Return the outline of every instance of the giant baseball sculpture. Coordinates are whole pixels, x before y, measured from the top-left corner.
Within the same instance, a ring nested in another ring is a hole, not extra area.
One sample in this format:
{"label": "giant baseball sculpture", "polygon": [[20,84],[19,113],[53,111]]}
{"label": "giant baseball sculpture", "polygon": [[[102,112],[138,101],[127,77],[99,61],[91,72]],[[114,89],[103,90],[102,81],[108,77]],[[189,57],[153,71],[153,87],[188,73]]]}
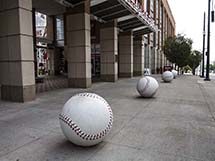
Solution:
{"label": "giant baseball sculpture", "polygon": [[173,77],[173,73],[169,71],[165,71],[162,75],[162,80],[163,78],[164,82],[171,82],[172,81],[174,76]]}
{"label": "giant baseball sculpture", "polygon": [[174,78],[176,78],[178,74],[178,72],[177,71],[173,69],[172,71]]}
{"label": "giant baseball sculpture", "polygon": [[80,93],[70,98],[65,104],[61,113],[59,117],[60,121],[61,128],[64,134],[68,140],[77,145],[84,146],[91,146],[97,144],[102,141],[109,132],[112,126],[113,120],[113,116],[112,111],[110,106],[103,98],[96,94],[92,93]]}
{"label": "giant baseball sculpture", "polygon": [[140,79],[139,80],[136,87],[137,89],[137,90],[142,97],[153,97],[155,94],[159,86],[159,85],[156,79],[152,77],[148,76],[144,76],[146,77],[143,77]]}

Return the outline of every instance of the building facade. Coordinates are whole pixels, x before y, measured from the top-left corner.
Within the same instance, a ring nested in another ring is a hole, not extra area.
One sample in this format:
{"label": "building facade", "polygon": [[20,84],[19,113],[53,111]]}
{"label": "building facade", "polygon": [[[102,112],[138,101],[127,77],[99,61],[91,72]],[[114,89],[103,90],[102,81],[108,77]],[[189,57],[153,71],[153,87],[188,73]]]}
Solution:
{"label": "building facade", "polygon": [[150,16],[154,19],[156,26],[158,30],[155,32],[147,34],[144,38],[145,40],[145,61],[145,68],[150,68],[152,73],[162,73],[163,67],[165,65],[169,65],[170,63],[166,58],[162,50],[162,47],[166,38],[170,36],[174,36],[175,34],[175,21],[170,8],[167,0],[145,0],[145,4],[147,7],[145,8]]}
{"label": "building facade", "polygon": [[0,21],[2,22],[0,26],[0,77],[1,99],[11,101],[23,102],[35,99],[38,85],[43,83],[47,80],[58,77],[66,79],[68,88],[87,88],[91,86],[93,80],[111,82],[117,81],[120,77],[125,78],[130,78],[134,76],[142,76],[144,72],[144,68],[149,68],[154,73],[158,73],[162,72],[163,66],[169,63],[166,59],[162,51],[162,46],[166,37],[175,35],[175,22],[168,4],[167,0],[74,0],[1,0],[0,5]]}

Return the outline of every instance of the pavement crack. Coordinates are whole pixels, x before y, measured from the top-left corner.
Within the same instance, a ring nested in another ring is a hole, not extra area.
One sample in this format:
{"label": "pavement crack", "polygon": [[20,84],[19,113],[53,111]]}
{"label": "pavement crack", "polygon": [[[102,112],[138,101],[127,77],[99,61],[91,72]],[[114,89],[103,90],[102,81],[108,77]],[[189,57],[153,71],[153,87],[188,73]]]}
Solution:
{"label": "pavement crack", "polygon": [[36,139],[35,139],[20,146],[10,151],[9,151],[6,153],[0,156],[1,159],[3,157],[18,150],[19,149],[20,149],[25,146],[35,142],[41,139],[40,137]]}
{"label": "pavement crack", "polygon": [[198,83],[199,85],[200,90],[205,100],[205,102],[209,111],[210,114],[213,120],[214,122],[215,120],[215,116],[213,114],[209,99],[208,99],[210,96],[207,92],[202,84]]}

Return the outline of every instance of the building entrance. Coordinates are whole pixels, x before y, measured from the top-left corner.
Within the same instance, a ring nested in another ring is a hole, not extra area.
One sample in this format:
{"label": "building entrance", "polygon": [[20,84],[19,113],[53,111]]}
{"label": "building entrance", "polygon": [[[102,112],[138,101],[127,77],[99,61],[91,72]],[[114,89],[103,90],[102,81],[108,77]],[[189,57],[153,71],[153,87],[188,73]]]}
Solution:
{"label": "building entrance", "polygon": [[101,71],[100,64],[100,44],[91,44],[91,66],[92,76],[96,78],[100,78],[100,69]]}
{"label": "building entrance", "polygon": [[92,20],[91,23],[91,67],[92,77],[94,81],[96,81],[100,79],[101,68],[100,65],[101,63],[100,56],[101,58],[100,53],[100,23],[94,20]]}

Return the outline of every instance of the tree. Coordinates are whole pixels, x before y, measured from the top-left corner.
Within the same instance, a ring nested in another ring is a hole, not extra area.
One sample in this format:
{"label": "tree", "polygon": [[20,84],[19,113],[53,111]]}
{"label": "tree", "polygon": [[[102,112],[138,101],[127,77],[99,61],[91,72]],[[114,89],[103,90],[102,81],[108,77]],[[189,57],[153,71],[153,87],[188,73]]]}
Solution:
{"label": "tree", "polygon": [[201,57],[202,55],[200,51],[195,50],[193,51],[192,51],[188,59],[188,65],[191,67],[193,75],[195,75],[195,69],[199,66],[201,61]]}
{"label": "tree", "polygon": [[210,64],[209,68],[212,72],[213,71],[215,70],[215,62],[212,63],[214,64]]}
{"label": "tree", "polygon": [[215,69],[215,65],[214,64],[210,64],[209,67],[210,71],[214,71]]}
{"label": "tree", "polygon": [[183,67],[183,69],[187,74],[188,71],[192,71],[191,67],[188,65],[187,65]]}
{"label": "tree", "polygon": [[187,62],[191,52],[192,47],[192,43],[193,43],[191,39],[185,37],[184,35],[178,34],[178,35],[174,37],[170,37],[166,39],[163,47],[164,53],[169,61],[176,64],[177,66],[182,67],[186,66],[189,63]]}

